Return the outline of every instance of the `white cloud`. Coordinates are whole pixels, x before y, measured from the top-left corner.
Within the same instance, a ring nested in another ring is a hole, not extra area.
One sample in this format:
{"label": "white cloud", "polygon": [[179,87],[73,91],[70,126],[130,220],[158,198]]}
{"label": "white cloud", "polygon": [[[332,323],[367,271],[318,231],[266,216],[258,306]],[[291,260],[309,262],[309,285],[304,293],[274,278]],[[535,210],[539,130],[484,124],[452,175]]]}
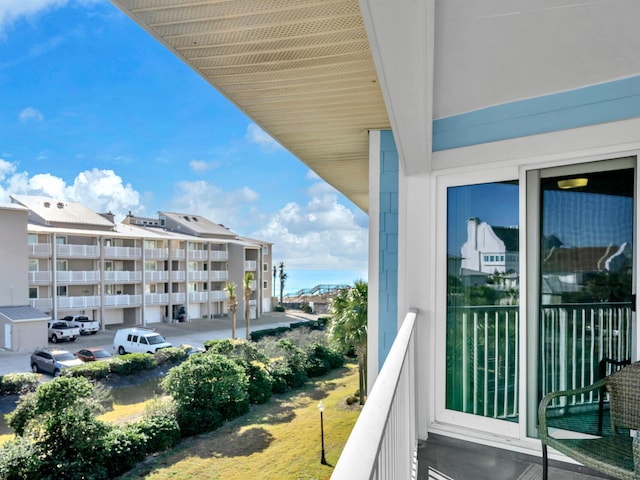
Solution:
{"label": "white cloud", "polygon": [[5,28],[18,18],[23,17],[29,17],[48,10],[61,7],[67,4],[69,0],[2,0],[0,3],[0,36],[3,36]]}
{"label": "white cloud", "polygon": [[261,150],[269,152],[279,150],[283,147],[257,125],[253,123],[248,125],[245,137],[250,143],[254,143],[259,145]]}
{"label": "white cloud", "polygon": [[28,107],[24,109],[19,113],[19,120],[22,122],[28,122],[32,121],[37,122],[42,122],[44,118],[40,111],[32,107]]}
{"label": "white cloud", "polygon": [[247,186],[234,191],[225,191],[218,187],[205,181],[190,182],[178,182],[170,207],[173,211],[181,213],[193,213],[201,215],[216,223],[223,224],[237,232],[239,228],[246,227],[249,223],[249,216],[254,209],[254,205],[259,199],[259,194]]}
{"label": "white cloud", "polygon": [[28,172],[17,172],[16,164],[0,159],[0,201],[9,201],[9,194],[39,195],[81,203],[95,212],[102,213],[110,211],[116,215],[116,221],[121,221],[130,210],[144,216],[145,208],[140,202],[140,194],[129,184],[124,184],[121,178],[114,171],[94,169],[81,172],[77,175],[72,184],[68,185],[63,179],[47,173],[30,176]]}
{"label": "white cloud", "polygon": [[208,162],[200,160],[192,160],[189,162],[189,166],[193,172],[198,173],[202,173],[208,170],[218,168],[220,167],[220,162],[216,161],[212,161]]}
{"label": "white cloud", "polygon": [[367,270],[368,239],[368,228],[363,218],[359,218],[359,211],[354,212],[338,202],[338,196],[332,188],[323,183],[312,185],[309,191],[311,198],[305,206],[290,202],[273,215],[262,228],[252,235],[256,238],[263,239],[274,243],[274,258],[279,258],[292,270],[326,269],[331,270]]}

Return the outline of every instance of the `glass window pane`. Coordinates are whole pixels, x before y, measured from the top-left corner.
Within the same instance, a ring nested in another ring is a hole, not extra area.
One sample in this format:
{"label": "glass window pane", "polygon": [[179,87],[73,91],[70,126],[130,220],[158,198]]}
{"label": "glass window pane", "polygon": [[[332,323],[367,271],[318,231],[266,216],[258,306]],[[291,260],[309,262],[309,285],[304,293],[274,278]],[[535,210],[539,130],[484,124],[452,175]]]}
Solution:
{"label": "glass window pane", "polygon": [[454,187],[448,188],[447,201],[447,272],[447,363],[446,408],[454,410],[499,419],[518,421],[518,347],[517,343],[519,286],[518,184],[514,181]]}

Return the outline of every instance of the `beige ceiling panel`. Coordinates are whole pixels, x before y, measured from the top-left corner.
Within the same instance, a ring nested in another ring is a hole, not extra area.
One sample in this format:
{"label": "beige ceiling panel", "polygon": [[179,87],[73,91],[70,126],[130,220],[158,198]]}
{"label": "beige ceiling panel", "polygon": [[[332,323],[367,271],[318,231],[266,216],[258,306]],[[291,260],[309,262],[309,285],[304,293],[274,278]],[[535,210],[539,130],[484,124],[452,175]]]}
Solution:
{"label": "beige ceiling panel", "polygon": [[368,190],[368,129],[389,129],[389,121],[384,105],[357,0],[111,0],[121,9],[175,53],[247,115],[315,172],[366,211]]}

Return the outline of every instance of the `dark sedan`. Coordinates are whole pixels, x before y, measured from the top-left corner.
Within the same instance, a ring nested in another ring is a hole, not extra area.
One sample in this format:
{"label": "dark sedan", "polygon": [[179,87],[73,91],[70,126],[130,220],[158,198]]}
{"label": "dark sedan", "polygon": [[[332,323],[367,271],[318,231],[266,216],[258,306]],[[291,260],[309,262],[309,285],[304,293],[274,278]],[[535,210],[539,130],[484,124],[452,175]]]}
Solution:
{"label": "dark sedan", "polygon": [[112,358],[112,355],[107,351],[101,348],[97,347],[94,348],[90,347],[76,351],[74,355],[81,360],[85,362],[101,360]]}

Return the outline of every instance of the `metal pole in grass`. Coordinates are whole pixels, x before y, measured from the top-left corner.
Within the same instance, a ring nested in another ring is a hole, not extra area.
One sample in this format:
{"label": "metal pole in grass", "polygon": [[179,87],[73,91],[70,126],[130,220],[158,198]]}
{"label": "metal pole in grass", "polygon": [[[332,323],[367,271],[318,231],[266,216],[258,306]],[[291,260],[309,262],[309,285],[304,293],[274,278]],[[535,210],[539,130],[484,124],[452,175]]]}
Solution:
{"label": "metal pole in grass", "polygon": [[325,456],[324,438],[323,423],[323,419],[324,405],[322,401],[321,400],[318,404],[318,409],[320,413],[321,435],[321,443],[322,447],[321,454],[321,459],[320,463],[323,465],[327,465],[327,462]]}

